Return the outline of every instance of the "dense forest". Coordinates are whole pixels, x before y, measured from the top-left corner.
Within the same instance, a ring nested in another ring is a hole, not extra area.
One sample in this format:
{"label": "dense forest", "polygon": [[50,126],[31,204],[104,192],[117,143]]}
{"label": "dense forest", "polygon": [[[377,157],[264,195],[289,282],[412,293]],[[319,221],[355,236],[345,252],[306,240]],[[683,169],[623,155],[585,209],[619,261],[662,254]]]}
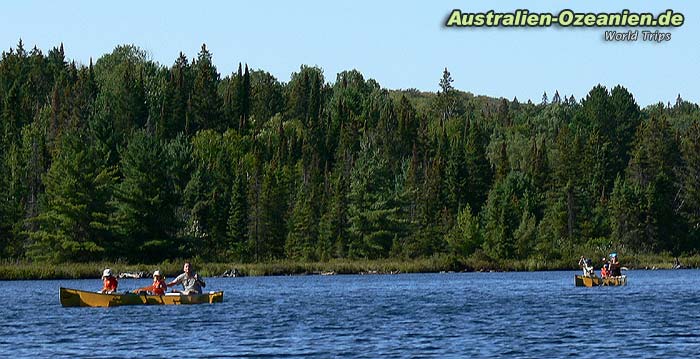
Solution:
{"label": "dense forest", "polygon": [[700,250],[700,108],[678,96],[676,102],[640,108],[627,88],[596,86],[581,100],[554,92],[535,103],[478,96],[455,89],[449,69],[435,76],[437,93],[386,89],[355,70],[341,72],[331,83],[317,67],[301,66],[285,84],[267,72],[239,64],[237,72],[221,77],[205,44],[192,60],[181,53],[170,67],[153,62],[138,46],[120,46],[86,66],[65,59],[63,45],[44,53],[35,47],[28,52],[22,42],[2,54],[0,65],[0,250],[1,258],[53,263],[119,260],[131,263],[152,263],[174,258],[195,257],[213,261],[259,262],[277,259],[320,261],[335,259],[407,259],[444,255],[465,258],[550,260],[582,251],[689,254]]}

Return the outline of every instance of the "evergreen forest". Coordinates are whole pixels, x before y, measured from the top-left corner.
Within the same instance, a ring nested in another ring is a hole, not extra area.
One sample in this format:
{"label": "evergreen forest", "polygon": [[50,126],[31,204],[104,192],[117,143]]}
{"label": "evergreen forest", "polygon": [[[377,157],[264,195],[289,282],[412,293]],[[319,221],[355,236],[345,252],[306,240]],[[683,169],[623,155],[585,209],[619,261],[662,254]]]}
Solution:
{"label": "evergreen forest", "polygon": [[15,47],[1,53],[0,69],[0,258],[45,263],[113,261],[152,263],[183,258],[200,258],[207,261],[253,263],[280,260],[305,261],[411,259],[445,256],[460,259],[548,261],[579,256],[580,252],[644,254],[665,253],[675,256],[697,253],[700,248],[700,107],[677,96],[675,103],[660,103],[641,108],[626,87],[596,85],[581,100],[551,90],[535,102],[486,97],[455,89],[449,69],[435,75],[436,92],[387,89],[353,69],[328,80],[320,68],[302,65],[285,83],[263,70],[239,62],[235,73],[220,74],[206,45],[191,59],[182,53],[168,66],[152,61],[144,50],[132,45],[120,46],[86,65],[65,58],[63,44],[45,53],[35,47],[28,51],[21,40]]}

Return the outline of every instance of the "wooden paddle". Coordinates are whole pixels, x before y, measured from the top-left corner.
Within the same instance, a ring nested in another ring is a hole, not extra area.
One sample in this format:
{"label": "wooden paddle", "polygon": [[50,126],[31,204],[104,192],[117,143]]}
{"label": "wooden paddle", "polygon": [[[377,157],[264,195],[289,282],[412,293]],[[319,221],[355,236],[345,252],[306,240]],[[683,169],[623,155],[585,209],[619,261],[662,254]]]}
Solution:
{"label": "wooden paddle", "polygon": [[142,291],[147,291],[152,289],[152,285],[144,287],[141,288],[135,289],[132,292],[137,294]]}

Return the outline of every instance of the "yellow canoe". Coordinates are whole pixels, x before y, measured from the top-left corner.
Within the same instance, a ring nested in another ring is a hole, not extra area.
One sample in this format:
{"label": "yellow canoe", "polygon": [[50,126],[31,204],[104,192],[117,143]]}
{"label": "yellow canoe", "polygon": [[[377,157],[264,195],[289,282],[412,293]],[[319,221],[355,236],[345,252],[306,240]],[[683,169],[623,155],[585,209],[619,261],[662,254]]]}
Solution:
{"label": "yellow canoe", "polygon": [[627,279],[626,275],[619,276],[613,277],[601,278],[597,276],[591,276],[575,275],[575,286],[583,286],[587,287],[600,286],[623,286],[627,284]]}
{"label": "yellow canoe", "polygon": [[125,305],[168,305],[191,304],[216,303],[223,302],[223,291],[205,293],[198,295],[183,295],[176,293],[167,293],[164,295],[148,295],[128,293],[105,294],[94,292],[65,288],[61,287],[59,295],[62,306],[67,307],[105,307]]}

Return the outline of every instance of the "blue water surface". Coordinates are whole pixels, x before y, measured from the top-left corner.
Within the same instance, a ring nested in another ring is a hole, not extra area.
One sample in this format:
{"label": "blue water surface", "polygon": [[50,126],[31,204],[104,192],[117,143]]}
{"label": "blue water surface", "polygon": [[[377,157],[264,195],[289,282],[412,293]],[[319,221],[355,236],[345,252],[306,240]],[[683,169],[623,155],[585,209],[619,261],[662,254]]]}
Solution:
{"label": "blue water surface", "polygon": [[[621,358],[690,358],[700,356],[700,270],[680,270],[676,271],[629,271],[627,287],[580,288],[574,286],[574,272],[475,273],[207,278],[207,290],[225,290],[223,303],[186,306],[130,306],[106,308],[62,308],[58,298],[59,286],[96,291],[102,286],[100,280],[0,281],[0,317],[5,320],[0,329],[0,353],[14,357],[161,358],[165,357],[212,358],[470,358],[478,357],[551,358],[605,358],[613,356]],[[119,282],[122,290],[144,287],[150,281],[124,279]]]}

